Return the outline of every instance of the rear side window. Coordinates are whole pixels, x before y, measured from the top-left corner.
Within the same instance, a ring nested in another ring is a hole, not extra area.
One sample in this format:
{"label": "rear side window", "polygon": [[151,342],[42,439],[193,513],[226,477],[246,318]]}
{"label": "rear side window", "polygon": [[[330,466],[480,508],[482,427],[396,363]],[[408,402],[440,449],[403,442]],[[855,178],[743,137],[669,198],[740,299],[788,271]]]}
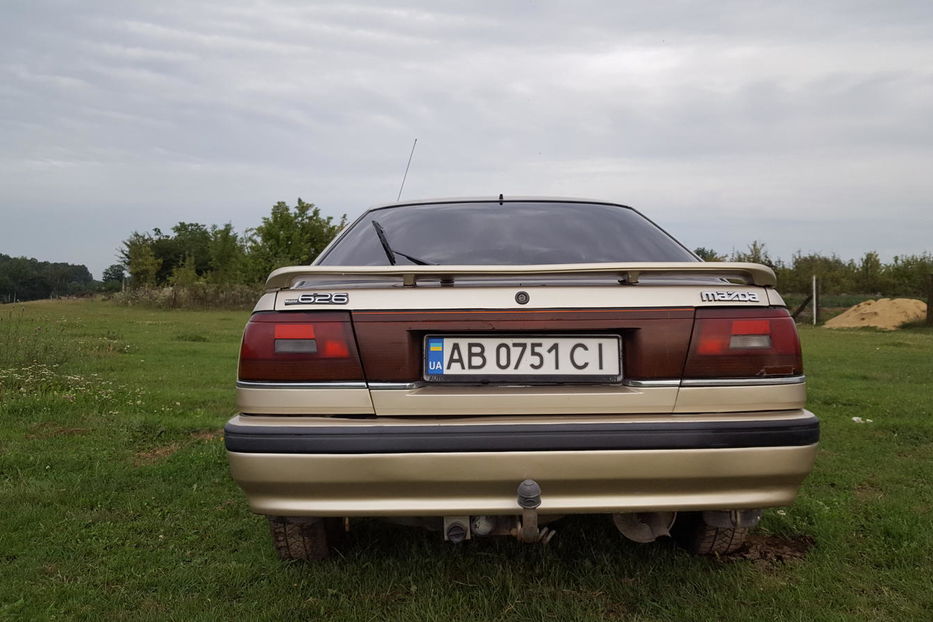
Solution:
{"label": "rear side window", "polygon": [[[519,265],[536,264],[663,261],[697,261],[693,255],[661,229],[632,209],[620,206],[588,203],[536,202],[472,202],[402,206],[373,210],[354,223],[336,244],[318,260],[317,265],[388,265],[389,261],[377,234],[374,219],[381,226],[392,250],[431,264]],[[396,260],[399,265],[415,263],[397,253]]]}

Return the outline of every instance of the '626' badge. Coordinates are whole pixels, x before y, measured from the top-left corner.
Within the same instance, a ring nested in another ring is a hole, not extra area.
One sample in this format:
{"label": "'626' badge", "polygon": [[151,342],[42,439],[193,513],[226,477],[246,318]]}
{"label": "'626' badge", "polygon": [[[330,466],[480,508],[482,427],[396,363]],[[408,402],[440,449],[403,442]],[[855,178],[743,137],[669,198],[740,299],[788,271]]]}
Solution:
{"label": "'626' badge", "polygon": [[287,306],[294,305],[314,304],[329,305],[343,305],[349,302],[349,293],[333,293],[315,292],[313,293],[304,293],[295,298],[286,299],[283,303]]}

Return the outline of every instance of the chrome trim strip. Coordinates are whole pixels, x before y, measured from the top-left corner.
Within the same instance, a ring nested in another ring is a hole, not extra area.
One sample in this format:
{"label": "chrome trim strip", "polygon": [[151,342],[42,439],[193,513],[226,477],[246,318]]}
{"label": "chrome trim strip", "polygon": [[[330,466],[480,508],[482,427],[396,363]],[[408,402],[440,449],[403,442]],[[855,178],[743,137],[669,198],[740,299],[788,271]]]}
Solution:
{"label": "chrome trim strip", "polygon": [[236,381],[236,388],[261,389],[364,389],[368,387],[365,382],[269,382],[247,381]]}
{"label": "chrome trim strip", "polygon": [[626,379],[622,382],[623,386],[644,388],[655,387],[678,387],[681,385],[681,381],[677,379],[661,380],[638,380]]}
{"label": "chrome trim strip", "polygon": [[787,377],[756,378],[716,379],[684,379],[681,383],[681,387],[713,387],[736,386],[757,386],[803,384],[806,378],[804,375]]}
{"label": "chrome trim strip", "polygon": [[405,383],[401,382],[368,382],[368,388],[375,390],[410,390],[420,388],[425,386],[425,382],[421,381],[416,382]]}
{"label": "chrome trim strip", "polygon": [[[735,386],[759,386],[800,384],[805,382],[805,375],[788,377],[719,379],[685,379],[641,380],[625,379],[621,384],[625,386],[639,388],[666,387],[712,387]],[[236,388],[273,389],[363,389],[367,388],[375,390],[410,390],[424,387],[425,383],[421,381],[408,383],[398,382],[276,382],[236,381]]]}

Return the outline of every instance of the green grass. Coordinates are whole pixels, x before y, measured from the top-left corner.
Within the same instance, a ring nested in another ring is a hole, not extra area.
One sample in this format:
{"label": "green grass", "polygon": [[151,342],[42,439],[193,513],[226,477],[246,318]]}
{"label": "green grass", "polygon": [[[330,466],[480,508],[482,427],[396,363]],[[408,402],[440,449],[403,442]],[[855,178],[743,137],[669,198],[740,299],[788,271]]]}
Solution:
{"label": "green grass", "polygon": [[[372,521],[354,522],[354,543],[342,556],[319,565],[283,564],[275,559],[264,520],[248,513],[244,499],[227,474],[220,429],[233,410],[235,361],[244,312],[157,311],[93,302],[37,302],[0,308],[0,619],[134,619],[563,620],[574,619],[675,620],[927,620],[933,601],[933,330],[920,328],[890,333],[802,328],[812,408],[823,420],[823,439],[816,467],[794,507],[768,512],[758,532],[766,537],[756,558],[727,561],[693,558],[666,542],[640,546],[623,540],[605,517],[575,517],[557,523],[558,537],[547,547],[525,546],[506,539],[478,541],[454,548],[434,534]],[[780,559],[785,546],[803,548],[814,543],[804,558]]]}

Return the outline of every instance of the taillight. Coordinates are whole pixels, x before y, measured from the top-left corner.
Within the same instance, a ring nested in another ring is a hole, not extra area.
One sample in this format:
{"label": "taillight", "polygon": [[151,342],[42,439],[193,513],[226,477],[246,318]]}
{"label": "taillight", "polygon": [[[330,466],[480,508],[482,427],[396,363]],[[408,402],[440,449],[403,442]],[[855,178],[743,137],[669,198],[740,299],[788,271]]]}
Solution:
{"label": "taillight", "polygon": [[794,321],[785,309],[710,309],[697,309],[690,349],[683,378],[722,378],[791,376],[803,374],[800,344]]}
{"label": "taillight", "polygon": [[360,381],[364,379],[349,313],[341,312],[299,313],[295,312],[263,312],[254,314],[246,325],[240,351],[238,379],[249,381],[301,381],[305,382],[334,381]]}

